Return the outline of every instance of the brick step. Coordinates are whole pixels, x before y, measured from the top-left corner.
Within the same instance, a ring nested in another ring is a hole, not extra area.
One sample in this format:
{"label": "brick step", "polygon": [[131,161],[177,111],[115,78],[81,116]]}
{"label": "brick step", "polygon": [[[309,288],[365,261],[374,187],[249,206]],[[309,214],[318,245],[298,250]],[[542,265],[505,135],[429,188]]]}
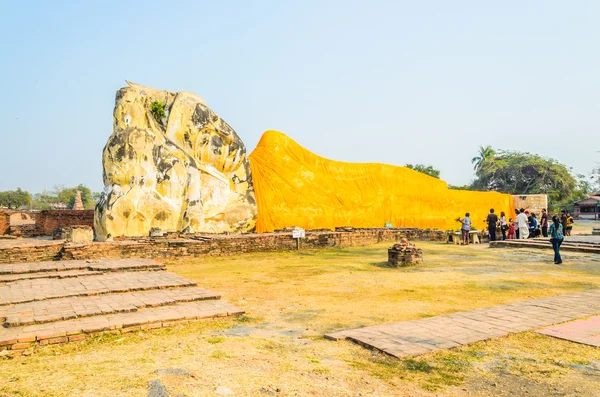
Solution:
{"label": "brick step", "polygon": [[134,312],[149,307],[155,307],[193,301],[206,300],[219,300],[222,295],[197,287],[188,288],[166,289],[132,292],[121,294],[109,294],[90,296],[79,296],[32,302],[4,306],[0,306],[0,320],[5,328],[60,321],[83,317],[111,314],[122,312]]}
{"label": "brick step", "polygon": [[0,284],[0,306],[76,296],[85,296],[167,288],[197,286],[195,282],[170,272],[138,271],[139,272],[105,273],[93,276],[61,279],[51,278],[21,280]]}
{"label": "brick step", "polygon": [[120,271],[135,271],[162,270],[167,269],[165,265],[159,262],[147,259],[131,258],[133,259],[109,259],[87,260],[53,261],[18,263],[0,264],[0,275],[19,274],[43,272],[56,272],[74,270]]}
{"label": "brick step", "polygon": [[145,329],[154,329],[201,319],[243,314],[242,310],[225,301],[217,300],[209,300],[175,304],[171,306],[164,306],[152,308],[148,308],[135,312],[106,315],[73,319],[64,321],[10,328],[0,328],[0,350],[9,350],[9,356],[17,356],[37,342],[41,345],[62,343],[84,339],[87,335],[110,334],[120,334]]}
{"label": "brick step", "polygon": [[[515,242],[500,241],[490,242],[490,247],[495,248],[501,247],[518,248],[552,249],[551,243],[541,240],[538,242],[530,242],[526,240],[522,240],[525,242],[517,242],[515,239]],[[592,245],[576,243],[571,243],[565,242],[561,245],[560,249],[565,251],[569,251],[585,253],[591,253],[600,254],[600,246],[596,245]]]}
{"label": "brick step", "polygon": [[26,273],[8,274],[0,275],[0,283],[6,283],[21,280],[48,278],[67,278],[84,276],[97,275],[105,273],[101,271],[79,270],[65,270],[67,271],[53,272],[46,272]]}
{"label": "brick step", "polygon": [[[523,240],[516,239],[512,240],[498,240],[490,243],[513,244],[517,245],[522,244],[538,244],[546,246],[551,246],[551,242],[546,239],[531,239]],[[562,244],[564,246],[576,246],[585,247],[600,248],[600,243],[586,242],[574,241],[564,240]]]}

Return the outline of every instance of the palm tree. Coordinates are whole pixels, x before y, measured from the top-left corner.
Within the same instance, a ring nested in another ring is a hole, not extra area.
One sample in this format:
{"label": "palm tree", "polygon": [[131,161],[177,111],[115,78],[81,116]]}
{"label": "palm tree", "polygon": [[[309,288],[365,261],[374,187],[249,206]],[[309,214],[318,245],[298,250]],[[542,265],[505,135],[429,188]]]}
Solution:
{"label": "palm tree", "polygon": [[479,151],[479,155],[471,159],[472,164],[474,164],[474,170],[476,171],[480,169],[485,162],[491,160],[489,159],[493,158],[496,153],[494,149],[490,146],[488,145],[484,147],[480,145]]}

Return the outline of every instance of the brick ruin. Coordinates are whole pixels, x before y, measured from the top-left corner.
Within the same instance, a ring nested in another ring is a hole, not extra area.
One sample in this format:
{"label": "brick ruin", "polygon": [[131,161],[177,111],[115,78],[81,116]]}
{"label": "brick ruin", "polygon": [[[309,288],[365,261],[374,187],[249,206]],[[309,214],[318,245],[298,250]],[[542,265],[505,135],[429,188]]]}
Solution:
{"label": "brick ruin", "polygon": [[0,235],[3,235],[8,234],[8,230],[10,226],[10,218],[12,211],[0,210]]}
{"label": "brick ruin", "polygon": [[[39,212],[35,212],[18,210],[0,210],[0,235],[9,235],[17,237],[27,237],[52,236],[55,230],[60,227],[81,226],[86,226],[93,227],[94,210],[44,210]],[[14,221],[20,213],[29,218],[27,222],[16,224]]]}
{"label": "brick ruin", "polygon": [[94,210],[44,210],[39,213],[36,218],[36,224],[42,235],[52,235],[56,228],[70,226],[93,226]]}
{"label": "brick ruin", "polygon": [[[184,258],[234,255],[242,253],[257,252],[291,251],[297,249],[296,241],[290,233],[265,233],[261,234],[217,235],[168,236],[107,242],[73,243],[57,240],[6,247],[0,247],[0,263],[11,263],[60,260],[112,258]],[[300,249],[315,249],[331,247],[354,247],[389,241],[398,241],[402,239],[433,241],[445,241],[446,235],[439,230],[407,229],[354,229],[350,231],[307,231],[305,238],[301,239]]]}

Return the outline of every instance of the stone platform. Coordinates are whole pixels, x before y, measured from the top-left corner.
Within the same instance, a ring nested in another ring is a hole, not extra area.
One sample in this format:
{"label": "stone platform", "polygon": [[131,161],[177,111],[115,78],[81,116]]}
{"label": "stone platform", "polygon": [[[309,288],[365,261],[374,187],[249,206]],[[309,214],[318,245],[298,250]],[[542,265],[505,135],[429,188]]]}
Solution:
{"label": "stone platform", "polygon": [[331,333],[324,337],[333,340],[347,339],[364,346],[378,350],[398,358],[414,356],[438,350],[456,347],[467,344],[543,327],[600,313],[600,289],[521,302],[409,321],[374,326]]}
{"label": "stone platform", "polygon": [[102,333],[118,334],[143,329],[153,329],[204,318],[242,314],[240,309],[220,299],[221,295],[198,287],[196,283],[173,273],[167,272],[163,264],[147,259],[129,259],[107,260],[96,260],[54,261],[34,263],[2,264],[0,270],[0,355],[14,356],[29,352],[36,343],[41,345],[80,340],[87,336]]}

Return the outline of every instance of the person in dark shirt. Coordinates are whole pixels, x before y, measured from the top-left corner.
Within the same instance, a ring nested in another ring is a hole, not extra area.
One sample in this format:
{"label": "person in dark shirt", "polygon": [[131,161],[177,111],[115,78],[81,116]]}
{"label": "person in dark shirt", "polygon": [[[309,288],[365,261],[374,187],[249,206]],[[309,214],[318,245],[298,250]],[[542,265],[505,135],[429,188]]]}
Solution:
{"label": "person in dark shirt", "polygon": [[548,216],[547,211],[546,209],[542,209],[541,224],[541,229],[543,237],[548,237]]}
{"label": "person in dark shirt", "polygon": [[567,215],[565,210],[562,210],[561,212],[560,223],[562,224],[563,228],[563,235],[566,230],[567,226]]}
{"label": "person in dark shirt", "polygon": [[489,213],[487,217],[487,221],[490,241],[496,241],[496,230],[498,219],[497,215],[494,213],[494,209],[492,208]]}

